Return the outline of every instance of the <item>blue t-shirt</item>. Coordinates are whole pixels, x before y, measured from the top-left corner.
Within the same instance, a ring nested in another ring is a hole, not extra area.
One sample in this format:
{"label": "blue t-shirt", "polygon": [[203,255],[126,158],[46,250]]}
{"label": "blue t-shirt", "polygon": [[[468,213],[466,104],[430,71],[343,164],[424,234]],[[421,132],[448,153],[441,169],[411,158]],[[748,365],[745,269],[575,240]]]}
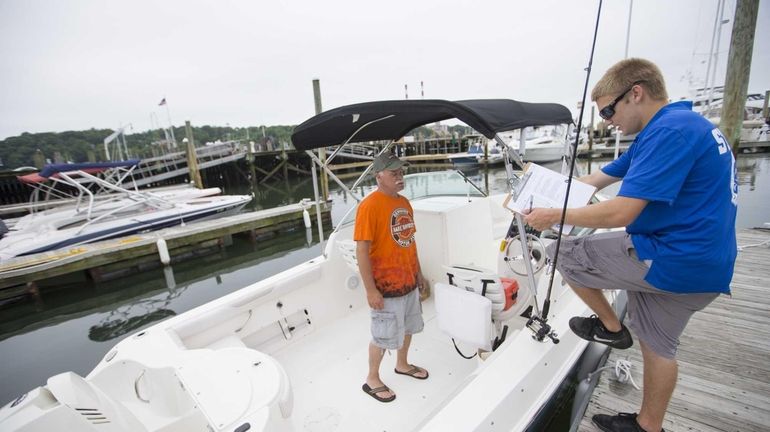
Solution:
{"label": "blue t-shirt", "polygon": [[729,292],[737,252],[735,230],[735,221],[737,209],[737,179],[735,161],[730,147],[722,133],[707,120],[693,111],[691,102],[683,101],[669,104],[658,111],[622,156],[602,169],[605,174],[623,179],[618,195],[650,201],[641,213],[625,230],[631,235],[639,260],[654,260],[645,280],[656,288],[677,293]]}

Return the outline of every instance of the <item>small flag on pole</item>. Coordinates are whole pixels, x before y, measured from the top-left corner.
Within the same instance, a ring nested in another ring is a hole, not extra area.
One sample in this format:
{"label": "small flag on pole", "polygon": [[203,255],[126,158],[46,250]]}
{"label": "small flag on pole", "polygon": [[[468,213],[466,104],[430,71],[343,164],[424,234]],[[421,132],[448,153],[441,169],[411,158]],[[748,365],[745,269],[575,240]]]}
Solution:
{"label": "small flag on pole", "polygon": [[158,105],[161,106],[166,105],[166,101],[165,96],[160,102]]}

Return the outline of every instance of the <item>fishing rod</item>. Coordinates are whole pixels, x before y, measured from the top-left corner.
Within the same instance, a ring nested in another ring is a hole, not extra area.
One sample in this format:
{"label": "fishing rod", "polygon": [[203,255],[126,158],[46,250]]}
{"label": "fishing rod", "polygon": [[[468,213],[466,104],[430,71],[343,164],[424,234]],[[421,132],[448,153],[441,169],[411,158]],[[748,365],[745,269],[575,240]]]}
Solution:
{"label": "fishing rod", "polygon": [[[578,119],[577,131],[573,145],[569,174],[567,182],[567,188],[561,215],[554,256],[551,265],[551,270],[548,288],[542,311],[542,324],[548,329],[547,323],[550,304],[550,300],[556,267],[563,229],[565,222],[567,208],[573,177],[574,170],[576,161],[580,134],[586,104],[585,103],[597,38],[602,6],[602,0],[599,0],[591,51],[586,72],[586,76],[583,93],[581,106]],[[540,340],[547,335],[540,336]]]}

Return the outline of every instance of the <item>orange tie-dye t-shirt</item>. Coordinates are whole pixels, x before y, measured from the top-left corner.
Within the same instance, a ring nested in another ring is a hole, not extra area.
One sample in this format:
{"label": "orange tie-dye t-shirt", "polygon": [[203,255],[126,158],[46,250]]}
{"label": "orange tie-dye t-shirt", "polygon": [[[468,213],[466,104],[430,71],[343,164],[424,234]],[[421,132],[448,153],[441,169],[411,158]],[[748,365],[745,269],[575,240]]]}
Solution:
{"label": "orange tie-dye t-shirt", "polygon": [[404,196],[391,197],[379,191],[374,191],[361,202],[357,211],[354,235],[354,241],[371,241],[369,253],[376,288],[386,297],[396,297],[404,295],[417,288],[419,269],[415,239],[416,228],[414,223],[413,210],[408,200]]}

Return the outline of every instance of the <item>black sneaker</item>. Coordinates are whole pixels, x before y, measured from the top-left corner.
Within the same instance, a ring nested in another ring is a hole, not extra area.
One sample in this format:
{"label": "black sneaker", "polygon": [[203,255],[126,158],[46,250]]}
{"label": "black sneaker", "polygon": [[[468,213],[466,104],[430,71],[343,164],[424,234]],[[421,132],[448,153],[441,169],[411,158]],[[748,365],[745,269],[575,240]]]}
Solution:
{"label": "black sneaker", "polygon": [[[637,415],[636,413],[620,413],[617,415],[613,416],[602,414],[593,415],[592,419],[593,423],[600,429],[605,432],[647,432],[638,423],[636,419]],[[665,430],[661,428],[661,432],[665,432]]]}
{"label": "black sneaker", "polygon": [[570,319],[569,325],[573,332],[580,337],[585,340],[598,342],[617,349],[627,349],[633,345],[633,341],[630,333],[626,326],[621,323],[622,329],[617,332],[611,332],[606,329],[599,318],[595,314],[590,317],[574,317]]}

